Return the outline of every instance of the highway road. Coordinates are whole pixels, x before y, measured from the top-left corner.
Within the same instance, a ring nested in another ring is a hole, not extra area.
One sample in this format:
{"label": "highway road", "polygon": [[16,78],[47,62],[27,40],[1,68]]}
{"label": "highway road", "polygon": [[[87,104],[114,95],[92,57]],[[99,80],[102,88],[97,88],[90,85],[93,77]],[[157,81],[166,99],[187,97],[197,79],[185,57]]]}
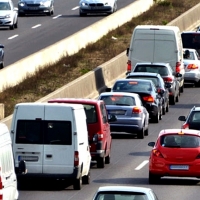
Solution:
{"label": "highway road", "polygon": [[[54,16],[31,16],[19,17],[18,22],[18,28],[14,30],[11,30],[3,28],[0,29],[0,43],[5,46],[5,67],[19,60],[36,52],[61,40],[98,21],[108,16],[104,14],[98,15],[89,15],[85,17],[79,17],[79,13],[78,6],[79,1],[69,0],[55,0],[55,11]],[[118,0],[118,9],[120,9],[135,1],[129,0]],[[15,6],[17,6],[17,0],[13,0]]]}
{"label": "highway road", "polygon": [[182,200],[199,199],[199,183],[197,178],[163,178],[159,185],[148,185],[148,160],[151,148],[147,144],[151,141],[155,141],[160,130],[168,128],[181,128],[181,123],[177,118],[181,115],[187,115],[190,110],[193,106],[200,106],[199,98],[200,98],[199,88],[187,87],[181,95],[180,100],[176,105],[170,107],[169,113],[163,116],[163,119],[157,124],[150,124],[149,129],[149,136],[147,136],[143,139],[137,139],[125,134],[113,134],[112,150],[111,157],[111,163],[103,169],[97,169],[95,163],[92,164],[91,169],[91,185],[83,185],[82,190],[78,191],[73,190],[72,186],[62,181],[48,181],[35,180],[37,181],[30,180],[26,187],[20,190],[20,200],[37,200],[35,199],[44,200],[90,200],[99,186],[112,185],[117,185],[140,186],[149,187],[153,189],[159,198],[161,200]]}

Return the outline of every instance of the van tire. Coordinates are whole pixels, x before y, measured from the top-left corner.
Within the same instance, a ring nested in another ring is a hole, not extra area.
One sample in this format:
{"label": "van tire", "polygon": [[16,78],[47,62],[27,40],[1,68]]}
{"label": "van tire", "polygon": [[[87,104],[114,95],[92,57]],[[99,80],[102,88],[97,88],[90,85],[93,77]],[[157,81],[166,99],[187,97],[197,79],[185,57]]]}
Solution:
{"label": "van tire", "polygon": [[82,177],[82,183],[85,184],[90,184],[90,171],[88,171],[88,174]]}
{"label": "van tire", "polygon": [[81,174],[79,178],[74,180],[73,186],[74,190],[81,190],[82,186],[82,176]]}
{"label": "van tire", "polygon": [[105,164],[110,164],[110,152],[109,155],[105,157]]}
{"label": "van tire", "polygon": [[104,168],[105,166],[105,157],[99,157],[97,160],[97,168]]}

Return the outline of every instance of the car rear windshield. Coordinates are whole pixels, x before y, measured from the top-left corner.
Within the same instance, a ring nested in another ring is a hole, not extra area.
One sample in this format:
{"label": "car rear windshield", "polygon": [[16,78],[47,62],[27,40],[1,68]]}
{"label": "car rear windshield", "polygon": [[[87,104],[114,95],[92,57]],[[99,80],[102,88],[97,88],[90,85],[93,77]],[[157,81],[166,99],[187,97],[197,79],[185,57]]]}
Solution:
{"label": "car rear windshield", "polygon": [[170,148],[180,147],[181,148],[195,148],[199,147],[200,142],[200,138],[198,136],[188,135],[183,134],[179,135],[175,134],[177,135],[165,135],[161,137],[160,143],[163,147]]}
{"label": "car rear windshield", "polygon": [[159,81],[157,77],[143,76],[130,76],[126,77],[129,79],[132,78],[137,79],[141,79],[150,80],[154,83],[155,87],[159,87]]}
{"label": "car rear windshield", "polygon": [[71,145],[72,143],[72,138],[71,121],[53,121],[33,120],[18,120],[17,124],[16,141],[17,144],[41,144],[62,145]]}
{"label": "car rear windshield", "polygon": [[183,48],[189,48],[196,49],[196,50],[200,49],[200,33],[182,33],[181,36],[182,38]]}
{"label": "car rear windshield", "polygon": [[200,123],[200,112],[194,111],[196,112],[193,112],[191,113],[189,118],[188,121],[189,123],[193,122],[191,123]]}
{"label": "car rear windshield", "polygon": [[157,73],[161,75],[162,76],[167,76],[169,73],[167,67],[163,66],[155,65],[157,66],[153,65],[139,65],[135,68],[134,72],[146,72]]}
{"label": "car rear windshield", "polygon": [[106,105],[114,105],[129,106],[134,106],[136,105],[135,100],[135,98],[133,97],[121,95],[109,95],[105,96],[101,96],[101,100],[103,100],[104,101]]}
{"label": "car rear windshield", "polygon": [[84,108],[86,115],[88,125],[89,124],[98,122],[97,121],[97,113],[95,105],[83,104],[81,104],[85,107]]}
{"label": "car rear windshield", "polygon": [[147,195],[141,192],[103,192],[99,193],[96,197],[95,200],[148,200],[148,199]]}
{"label": "car rear windshield", "polygon": [[150,83],[150,82],[131,81],[131,80],[129,81],[120,81],[116,82],[116,83],[113,88],[113,91],[117,91],[134,92],[143,92],[152,91],[152,87]]}

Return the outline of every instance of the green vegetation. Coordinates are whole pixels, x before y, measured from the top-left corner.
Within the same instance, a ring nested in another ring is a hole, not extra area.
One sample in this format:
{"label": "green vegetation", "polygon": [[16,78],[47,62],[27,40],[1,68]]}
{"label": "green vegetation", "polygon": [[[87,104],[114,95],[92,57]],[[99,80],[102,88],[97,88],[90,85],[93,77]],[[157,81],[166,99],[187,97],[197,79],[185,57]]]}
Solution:
{"label": "green vegetation", "polygon": [[[121,52],[125,51],[129,44],[131,36],[133,30],[136,25],[152,25],[150,24],[159,25],[165,25],[183,13],[199,3],[199,0],[167,0],[163,1],[159,0],[153,0],[157,3],[148,11],[136,18],[134,18],[129,22],[120,27],[112,31],[105,36],[94,44],[90,44],[85,48],[81,50],[76,54],[71,56],[67,56],[59,61],[58,63],[52,66],[47,66],[43,69],[37,71],[36,75],[28,78],[18,85],[14,87],[8,88],[0,94],[0,102],[5,104],[5,117],[9,116],[13,111],[15,104],[22,102],[34,102],[54,91],[64,85],[83,75],[84,74],[121,53]],[[113,40],[112,37],[118,38]]]}

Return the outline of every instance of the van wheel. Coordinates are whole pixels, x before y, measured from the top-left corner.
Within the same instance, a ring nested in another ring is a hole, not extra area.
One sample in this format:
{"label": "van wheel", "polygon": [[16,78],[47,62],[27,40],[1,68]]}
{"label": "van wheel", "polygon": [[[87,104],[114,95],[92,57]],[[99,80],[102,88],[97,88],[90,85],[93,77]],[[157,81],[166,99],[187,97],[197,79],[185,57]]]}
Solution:
{"label": "van wheel", "polygon": [[99,159],[98,157],[97,164],[97,168],[104,168],[105,166],[105,157],[100,157]]}
{"label": "van wheel", "polygon": [[82,177],[82,183],[85,184],[90,184],[90,172],[89,170],[88,174]]}
{"label": "van wheel", "polygon": [[176,102],[179,102],[179,93],[176,97]]}
{"label": "van wheel", "polygon": [[73,185],[74,190],[81,190],[82,186],[82,176],[80,175],[79,179],[75,179]]}
{"label": "van wheel", "polygon": [[169,101],[168,101],[166,109],[166,112],[169,112]]}
{"label": "van wheel", "polygon": [[184,84],[183,84],[180,89],[180,92],[183,93],[184,91]]}
{"label": "van wheel", "polygon": [[147,136],[148,136],[148,128],[144,131],[144,135]]}
{"label": "van wheel", "polygon": [[176,100],[175,96],[171,96],[170,99],[170,103],[171,105],[175,105]]}
{"label": "van wheel", "polygon": [[105,164],[110,164],[110,152],[109,155],[105,157]]}

